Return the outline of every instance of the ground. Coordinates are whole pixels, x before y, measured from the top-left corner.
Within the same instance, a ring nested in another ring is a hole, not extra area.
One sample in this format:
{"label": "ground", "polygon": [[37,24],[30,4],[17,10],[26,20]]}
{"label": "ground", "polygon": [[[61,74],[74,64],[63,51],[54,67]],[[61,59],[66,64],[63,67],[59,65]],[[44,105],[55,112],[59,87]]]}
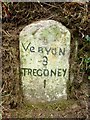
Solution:
{"label": "ground", "polygon": [[[89,117],[88,100],[88,76],[90,71],[89,70],[88,66],[89,62],[85,62],[85,60],[87,61],[90,56],[89,50],[90,48],[88,37],[90,33],[90,3],[75,3],[73,2],[69,3],[62,2],[58,3],[6,3],[8,4],[2,3],[3,10],[2,8],[2,42],[3,46],[2,51],[3,51],[2,62],[2,91],[3,113],[3,118],[87,118]],[[35,105],[33,104],[28,105],[24,103],[23,99],[23,95],[21,87],[21,83],[19,71],[20,64],[19,51],[19,34],[22,29],[27,25],[33,22],[41,20],[45,20],[52,19],[62,23],[64,25],[70,30],[71,34],[71,46],[70,65],[71,63],[70,69],[70,73],[74,75],[74,79],[71,75],[70,77],[70,81],[68,84],[68,100],[61,101],[50,103],[39,103]]]}

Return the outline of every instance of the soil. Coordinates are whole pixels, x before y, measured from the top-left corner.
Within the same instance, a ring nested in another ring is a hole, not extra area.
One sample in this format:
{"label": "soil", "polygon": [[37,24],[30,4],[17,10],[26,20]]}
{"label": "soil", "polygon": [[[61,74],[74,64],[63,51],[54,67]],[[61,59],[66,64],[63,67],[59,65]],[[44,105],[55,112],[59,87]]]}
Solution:
{"label": "soil", "polygon": [[[2,42],[3,46],[2,51],[3,51],[2,62],[2,91],[3,113],[3,119],[10,118],[85,118],[89,118],[88,99],[88,77],[89,73],[88,64],[84,63],[84,58],[90,57],[90,51],[89,53],[90,47],[90,43],[86,41],[85,37],[90,34],[90,2],[86,3],[78,3],[74,2],[68,3],[64,2],[56,3],[45,3],[27,3],[20,2],[16,3],[2,3]],[[27,25],[36,21],[43,20],[45,19],[46,20],[50,19],[55,20],[62,23],[64,25],[70,30],[71,34],[71,47],[72,47],[70,59],[71,67],[70,72],[75,74],[74,75],[73,83],[70,82],[68,85],[69,93],[68,100],[60,102],[60,101],[56,103],[55,102],[51,103],[39,103],[36,105],[32,104],[30,105],[26,105],[23,100],[23,95],[21,87],[21,83],[19,71],[20,64],[19,51],[19,34],[22,29]],[[78,44],[78,49],[79,50],[75,51],[75,42],[79,43]],[[76,55],[75,57],[75,53],[76,51]]]}

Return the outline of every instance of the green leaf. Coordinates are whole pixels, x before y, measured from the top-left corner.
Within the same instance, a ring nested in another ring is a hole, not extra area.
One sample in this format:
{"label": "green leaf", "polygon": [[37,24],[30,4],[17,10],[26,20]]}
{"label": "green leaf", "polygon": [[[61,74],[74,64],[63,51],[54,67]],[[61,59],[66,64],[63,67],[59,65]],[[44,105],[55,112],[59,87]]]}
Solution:
{"label": "green leaf", "polygon": [[90,63],[90,56],[89,58],[85,58],[85,63]]}
{"label": "green leaf", "polygon": [[90,42],[90,36],[88,35],[86,35],[85,39],[89,42]]}
{"label": "green leaf", "polygon": [[90,76],[88,76],[88,80],[90,80]]}

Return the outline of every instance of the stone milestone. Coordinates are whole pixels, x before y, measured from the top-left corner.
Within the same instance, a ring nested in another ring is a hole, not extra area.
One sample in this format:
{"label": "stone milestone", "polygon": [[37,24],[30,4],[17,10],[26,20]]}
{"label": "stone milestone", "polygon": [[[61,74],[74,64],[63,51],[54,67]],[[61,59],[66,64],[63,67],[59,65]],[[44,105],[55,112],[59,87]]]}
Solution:
{"label": "stone milestone", "polygon": [[69,78],[69,65],[70,45],[70,38],[71,38],[69,30],[64,26],[60,23],[56,21],[52,20],[41,20],[43,21],[39,21],[26,26],[20,33],[20,38],[19,36],[20,43],[19,48],[20,46],[20,69],[22,85],[23,93],[25,99],[31,102],[36,102],[41,101],[39,102],[49,101],[53,101],[61,99],[67,99],[67,91],[66,93],[67,85],[67,81]]}

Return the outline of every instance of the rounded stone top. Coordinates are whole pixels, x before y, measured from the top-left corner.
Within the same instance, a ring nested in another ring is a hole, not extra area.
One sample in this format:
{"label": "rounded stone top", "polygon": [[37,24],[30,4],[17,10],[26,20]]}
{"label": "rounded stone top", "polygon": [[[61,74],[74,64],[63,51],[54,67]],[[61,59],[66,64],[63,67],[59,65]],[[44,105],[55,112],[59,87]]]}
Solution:
{"label": "rounded stone top", "polygon": [[63,24],[59,22],[54,20],[40,20],[42,21],[37,21],[28,25],[25,27],[23,29],[20,33],[20,36],[25,36],[30,33],[31,36],[31,34],[34,35],[38,32],[39,32],[44,29],[47,29],[51,27],[55,27],[53,28],[58,27],[60,31],[60,32],[64,33],[68,33],[70,36],[70,33],[68,29],[63,25],[61,25]]}

